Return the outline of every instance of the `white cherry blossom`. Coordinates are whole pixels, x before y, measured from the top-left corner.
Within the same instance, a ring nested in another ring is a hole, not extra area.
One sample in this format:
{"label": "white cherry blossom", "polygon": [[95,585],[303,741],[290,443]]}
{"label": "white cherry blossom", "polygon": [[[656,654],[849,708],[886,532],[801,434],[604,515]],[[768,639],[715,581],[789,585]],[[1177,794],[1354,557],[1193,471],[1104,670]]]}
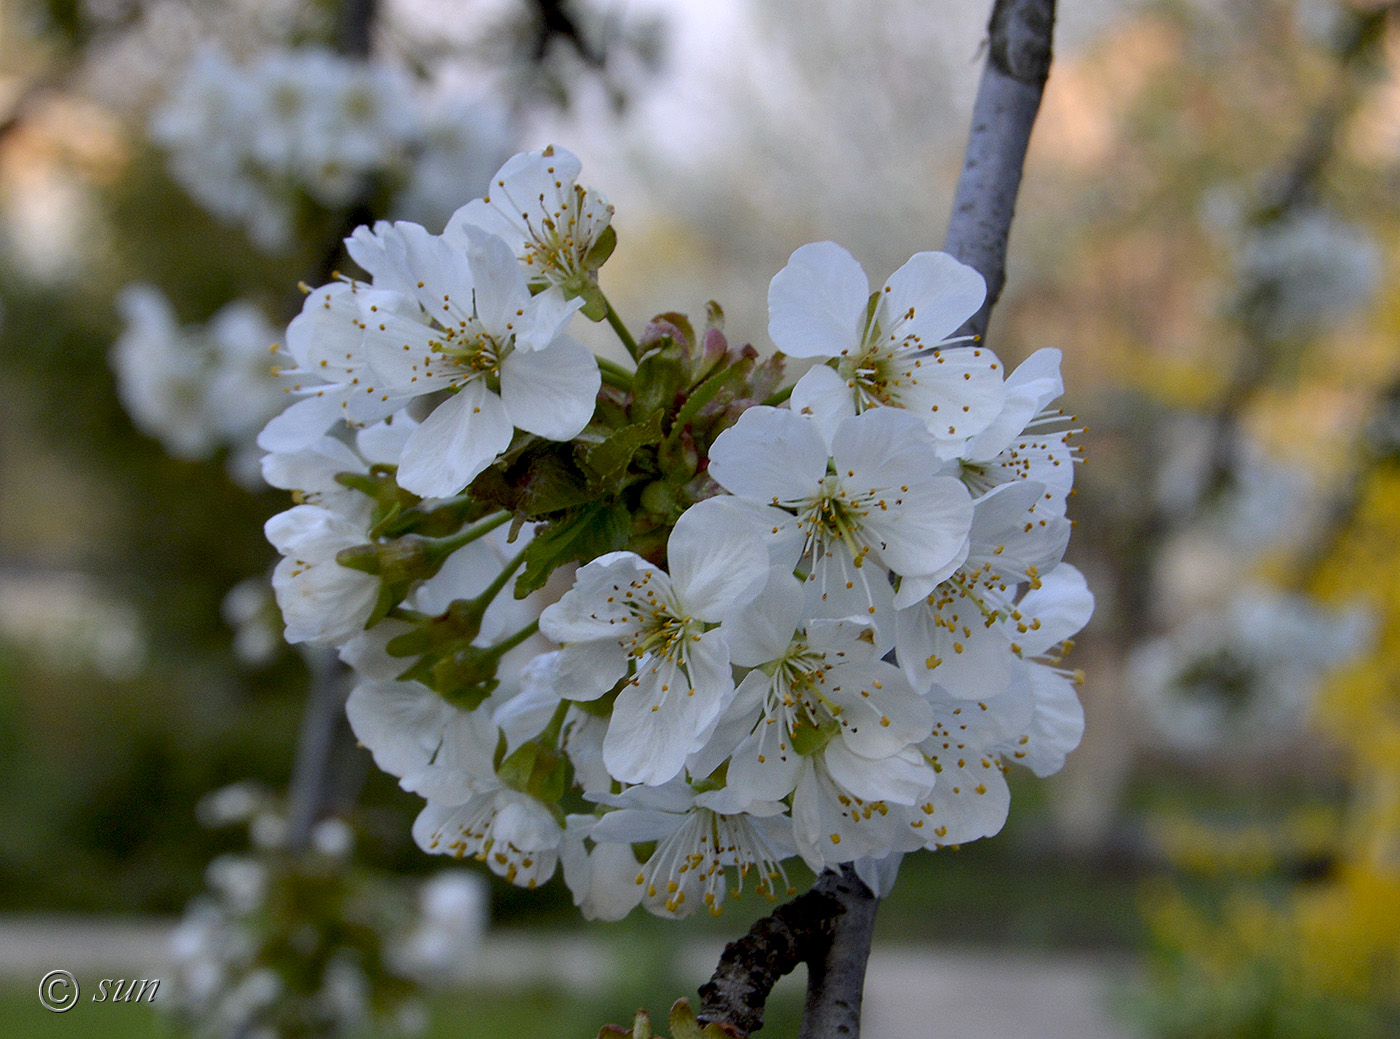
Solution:
{"label": "white cherry blossom", "polygon": [[838,424],[829,447],[818,423],[786,410],[756,406],[745,411],[734,426],[720,434],[710,452],[709,474],[730,493],[757,505],[770,506],[771,538],[788,546],[790,568],[805,556],[811,560],[809,576],[823,596],[861,604],[862,612],[874,614],[889,592],[886,571],[936,578],[957,567],[965,556],[973,503],[965,487],[955,477],[929,474],[936,455],[931,439],[917,418],[898,409],[884,408],[852,416]]}
{"label": "white cherry blossom", "polygon": [[869,759],[876,770],[880,760],[898,755],[927,736],[932,722],[928,704],[914,692],[897,667],[880,659],[873,633],[862,620],[805,620],[803,585],[784,573],[774,573],[761,596],[727,621],[733,663],[751,668],[709,746],[690,762],[692,774],[702,777],[718,763],[715,758],[728,756],[727,785],[757,800],[779,800],[794,790],[801,772],[802,758],[836,742],[858,759]]}
{"label": "white cherry blossom", "polygon": [[273,587],[286,624],[285,638],[291,643],[306,642],[319,645],[337,645],[362,630],[373,611],[380,593],[378,577],[340,565],[335,557],[342,550],[364,544],[368,538],[364,526],[318,505],[299,505],[270,519],[265,526],[266,537],[283,556],[273,572]]}
{"label": "white cherry blossom", "polygon": [[769,290],[770,336],[779,349],[792,357],[835,358],[834,373],[819,365],[804,376],[812,393],[851,403],[858,411],[890,405],[915,413],[934,437],[951,449],[985,428],[1001,411],[1003,390],[1001,365],[994,353],[982,347],[957,347],[948,338],[983,304],[986,284],[976,271],[943,252],[919,252],[894,273],[877,294],[871,308],[869,282],[861,266],[846,250],[830,241],[805,245],[794,252],[787,266],[774,277]]}
{"label": "white cherry blossom", "polygon": [[[397,290],[391,298],[366,293],[360,309],[365,357],[386,395],[420,395],[449,388],[456,392],[427,417],[406,443],[398,474],[400,486],[423,496],[446,496],[460,491],[508,445],[515,427],[554,440],[568,440],[580,431],[591,417],[601,377],[590,351],[562,333],[578,306],[530,294],[524,276],[504,241],[474,230],[463,249],[412,224],[383,225],[353,241],[357,260]],[[419,314],[402,305],[406,299],[418,304]]]}
{"label": "white cherry blossom", "polygon": [[315,291],[289,329],[287,346],[297,363],[293,388],[305,397],[266,428],[259,442],[268,450],[293,449],[320,435],[340,418],[359,423],[385,418],[416,398],[440,391],[454,391],[408,437],[399,464],[398,483],[423,497],[455,495],[506,448],[516,427],[550,439],[568,440],[591,418],[601,376],[589,351],[562,333],[579,304],[531,295],[518,264],[503,241],[473,230],[464,249],[409,223],[378,224],[373,231],[361,228],[349,242],[353,257],[373,275],[373,286],[341,283]]}
{"label": "white cherry blossom", "polygon": [[610,773],[624,782],[657,785],[674,778],[733,696],[734,686],[723,632],[712,627],[759,592],[768,571],[768,557],[755,532],[722,506],[701,502],[680,516],[668,542],[669,574],[631,552],[610,553],[581,568],[573,588],[540,616],[541,632],[566,646],[559,659],[558,679],[562,693],[574,700],[595,700],[626,678],[614,704],[602,752]]}
{"label": "white cherry blossom", "polygon": [[1012,661],[1029,635],[1039,631],[1043,622],[1017,601],[1024,586],[1036,584],[1059,563],[1069,538],[1071,524],[1046,501],[1042,486],[1035,483],[1021,482],[1001,486],[979,499],[975,505],[968,558],[955,572],[939,582],[906,577],[896,596],[896,644],[905,673],[916,688],[925,692],[935,681],[953,696],[977,698],[993,695],[1009,678]]}
{"label": "white cherry blossom", "polygon": [[791,854],[790,828],[783,805],[773,801],[757,801],[728,789],[698,792],[679,780],[657,787],[633,787],[616,796],[599,796],[599,801],[616,807],[593,826],[590,836],[600,850],[608,845],[656,841],[655,851],[639,869],[633,861],[634,885],[641,893],[640,902],[655,915],[685,917],[703,904],[713,915],[719,915],[725,895],[727,871],[733,870],[736,897],[752,874],[753,890],[767,898],[791,888],[780,861]]}
{"label": "white cherry blossom", "polygon": [[549,290],[551,296],[576,296],[593,276],[585,259],[609,227],[614,208],[596,191],[576,184],[582,165],[573,154],[564,149],[548,148],[511,157],[494,176],[484,197],[465,204],[450,220],[443,236],[464,243],[473,227],[504,239],[525,268],[531,287]]}

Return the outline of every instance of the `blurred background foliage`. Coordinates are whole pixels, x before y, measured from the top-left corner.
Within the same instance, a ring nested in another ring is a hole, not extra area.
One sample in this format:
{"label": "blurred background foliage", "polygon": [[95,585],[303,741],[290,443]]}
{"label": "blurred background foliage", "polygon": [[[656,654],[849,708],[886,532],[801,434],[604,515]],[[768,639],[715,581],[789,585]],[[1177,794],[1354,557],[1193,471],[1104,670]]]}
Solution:
{"label": "blurred background foliage", "polygon": [[[1088,428],[1070,560],[1088,574],[1100,606],[1071,663],[1085,670],[1086,744],[1050,784],[1018,784],[1006,833],[972,847],[909,861],[879,925],[883,940],[1140,953],[1148,967],[1137,1013],[1152,1036],[1290,1039],[1400,1035],[1400,378],[1400,24],[1392,5],[1358,0],[1139,0],[1061,4],[1060,47],[1026,171],[1007,288],[987,341],[1010,365],[1045,345],[1062,349],[1069,405]],[[281,493],[250,493],[226,476],[222,458],[176,460],[132,426],[118,402],[107,354],[122,329],[114,298],[135,280],[160,286],[182,322],[205,321],[232,298],[251,298],[278,325],[299,307],[298,280],[318,280],[345,213],[307,211],[291,246],[269,255],[189,201],[142,130],[150,98],[190,45],[149,33],[153,4],[53,2],[0,9],[0,86],[10,108],[0,135],[0,754],[0,912],[176,913],[202,885],[204,865],[233,839],[196,826],[194,804],[211,789],[246,777],[285,787],[308,678],[290,651],[258,670],[235,665],[219,605],[230,587],[273,563],[260,526],[285,504]],[[619,252],[604,274],[610,296],[635,325],[654,312],[724,303],[730,337],[766,349],[764,284],[800,243],[828,237],[846,244],[878,280],[915,250],[938,247],[961,155],[986,4],[759,0],[700,6],[654,0],[630,30],[607,4],[577,5],[630,46],[599,75],[586,47],[492,81],[512,96],[522,148],[558,140],[618,207]],[[444,52],[514,70],[549,37],[510,3],[462,4],[453,34],[408,0],[384,6],[380,44],[424,64]],[[374,770],[355,817],[364,856],[398,872],[429,870],[407,837],[415,803]],[[327,37],[334,5],[268,4],[243,45]],[[577,917],[558,881],[541,894],[494,888],[496,921],[571,928]],[[740,930],[763,906],[743,903],[719,922],[628,921],[626,934],[647,948]],[[1217,638],[1233,603],[1262,589],[1315,612],[1269,627],[1267,611],[1246,614],[1247,651]],[[132,60],[117,43],[148,33],[147,81],[110,93]],[[1315,217],[1316,235],[1284,249],[1277,234]]]}

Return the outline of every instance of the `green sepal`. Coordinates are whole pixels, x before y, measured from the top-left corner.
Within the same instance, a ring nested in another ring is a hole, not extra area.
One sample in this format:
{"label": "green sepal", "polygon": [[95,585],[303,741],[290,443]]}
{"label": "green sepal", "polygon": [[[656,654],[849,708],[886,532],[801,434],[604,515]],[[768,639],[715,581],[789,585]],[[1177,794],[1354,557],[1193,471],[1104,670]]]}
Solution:
{"label": "green sepal", "polygon": [[443,561],[433,549],[433,540],[416,535],[406,535],[399,538],[356,546],[340,550],[336,557],[338,563],[343,566],[380,577],[387,583],[400,583],[433,576]]}
{"label": "green sepal", "polygon": [[399,680],[418,681],[432,689],[450,704],[464,710],[475,710],[500,684],[495,672],[501,655],[491,647],[476,647],[468,645],[445,653],[424,655],[413,665],[398,676]]}
{"label": "green sepal", "polygon": [[577,294],[585,303],[580,312],[588,319],[596,322],[604,320],[607,316],[609,303],[595,284],[591,285]]}
{"label": "green sepal", "polygon": [[376,521],[369,531],[369,537],[378,538],[384,536],[390,536],[393,526],[403,512],[402,502],[394,501],[386,509],[383,516]]}
{"label": "green sepal", "polygon": [[581,701],[569,700],[570,704],[579,710],[594,717],[607,718],[611,715],[615,701],[622,687],[628,683],[629,677],[623,677],[612,689],[593,700]]}
{"label": "green sepal", "polygon": [[381,582],[376,603],[365,623],[364,630],[368,630],[383,620],[402,598],[391,585]]}
{"label": "green sepal", "polygon": [[365,544],[339,550],[336,555],[338,565],[376,576],[381,573],[380,555],[378,546],[374,544]]}
{"label": "green sepal", "polygon": [[568,759],[552,746],[542,745],[534,739],[523,744],[505,758],[496,772],[504,785],[529,795],[546,804],[557,804],[569,786],[571,777]]}
{"label": "green sepal", "polygon": [[596,271],[609,259],[617,244],[617,236],[614,227],[610,223],[597,238],[583,258],[583,265],[587,270]]}
{"label": "green sepal", "polygon": [[435,690],[445,701],[461,710],[473,711],[483,703],[499,685],[499,679],[493,678],[485,682],[460,686],[452,686]]}
{"label": "green sepal", "polygon": [[351,472],[339,472],[334,475],[333,480],[347,488],[355,490],[371,497],[377,497],[379,486],[375,479],[367,474]]}

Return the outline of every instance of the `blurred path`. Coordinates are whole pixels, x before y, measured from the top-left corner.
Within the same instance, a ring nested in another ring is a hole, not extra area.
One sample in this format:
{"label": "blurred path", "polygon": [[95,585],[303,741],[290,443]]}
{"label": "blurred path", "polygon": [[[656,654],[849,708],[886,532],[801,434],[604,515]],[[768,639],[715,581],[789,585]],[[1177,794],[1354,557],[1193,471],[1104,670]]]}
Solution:
{"label": "blurred path", "polygon": [[[1132,1039],[1133,1033],[1115,1020],[1108,1010],[1115,988],[1131,976],[1122,961],[1061,954],[1042,956],[910,946],[877,946],[872,956],[865,997],[863,1039]],[[49,970],[63,968],[81,976],[107,968],[121,969],[123,976],[170,978],[169,940],[172,923],[139,919],[99,919],[52,917],[0,917],[0,982],[28,986]],[[589,991],[628,968],[618,950],[585,934],[497,933],[488,937],[475,974],[483,985],[495,989],[546,981],[570,991]],[[719,956],[721,945],[689,948],[678,965],[683,977],[705,979]]]}
{"label": "blurred path", "polygon": [[1128,975],[1104,960],[1061,954],[1039,956],[876,946],[871,957],[864,1000],[862,1039],[915,1039],[926,1036],[947,1039],[1126,1039],[1133,1034],[1108,1011],[1116,987],[1127,980]]}

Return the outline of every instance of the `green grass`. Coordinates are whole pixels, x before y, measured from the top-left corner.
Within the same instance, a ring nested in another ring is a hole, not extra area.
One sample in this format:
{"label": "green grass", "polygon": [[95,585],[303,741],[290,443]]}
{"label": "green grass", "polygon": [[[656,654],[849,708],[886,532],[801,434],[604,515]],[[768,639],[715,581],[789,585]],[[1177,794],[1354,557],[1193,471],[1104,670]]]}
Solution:
{"label": "green grass", "polygon": [[37,980],[33,987],[20,988],[12,984],[0,991],[0,1035],[22,1039],[176,1039],[178,1034],[155,1006],[143,1003],[97,1004],[90,1002],[91,993],[82,993],[79,1003],[65,1013],[53,1013],[43,1008],[39,1002]]}
{"label": "green grass", "polygon": [[[656,978],[620,979],[614,991],[580,995],[542,986],[506,991],[467,991],[434,997],[429,1004],[430,1022],[423,1039],[493,1039],[498,1036],[525,1039],[592,1039],[603,1025],[613,1023],[630,1027],[636,1009],[647,1008],[657,1029],[664,1032],[667,1011],[676,998],[687,996],[695,1003],[695,993],[668,989]],[[95,1004],[86,990],[77,1006],[59,1015],[41,1007],[36,984],[31,990],[11,984],[0,990],[0,1035],[17,1039],[184,1039],[185,1034],[160,1011],[158,1004]],[[801,1007],[800,985],[786,984],[770,1003],[763,1035],[777,1038],[796,1035]]]}

